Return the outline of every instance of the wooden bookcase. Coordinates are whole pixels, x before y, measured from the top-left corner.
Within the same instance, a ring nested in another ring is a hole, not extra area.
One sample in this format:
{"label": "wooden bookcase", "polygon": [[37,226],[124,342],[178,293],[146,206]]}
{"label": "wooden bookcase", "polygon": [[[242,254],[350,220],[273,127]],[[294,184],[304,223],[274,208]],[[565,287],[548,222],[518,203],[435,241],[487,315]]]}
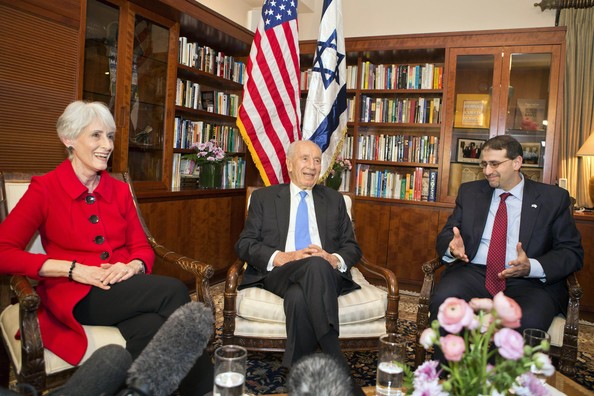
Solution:
{"label": "wooden bookcase", "polygon": [[[348,66],[357,66],[357,81],[347,91],[352,114],[347,133],[353,148],[343,153],[353,164],[348,191],[355,193],[357,208],[355,215],[357,236],[364,253],[369,259],[394,271],[401,285],[410,289],[418,289],[422,282],[421,264],[435,256],[435,239],[451,212],[459,183],[482,176],[478,163],[480,143],[498,134],[511,134],[530,150],[537,150],[535,157],[524,169],[526,176],[548,183],[555,183],[560,130],[558,119],[561,103],[565,28],[539,28],[506,30],[352,38],[345,39]],[[441,84],[413,87],[377,87],[363,81],[367,63],[389,67],[393,65],[443,68]],[[413,100],[439,103],[439,111],[430,119],[404,119],[366,118],[366,98],[375,104],[375,112],[387,103]],[[431,157],[423,156],[395,157],[380,153],[397,153],[399,143],[387,144],[383,142],[418,141],[422,140],[438,142]],[[417,192],[407,196],[394,194],[393,174],[413,174],[418,167]],[[316,41],[301,42],[301,64],[303,70],[311,67]],[[539,106],[533,117],[538,118],[538,125],[523,123],[522,106],[529,102]],[[431,190],[422,191],[431,185],[425,177],[432,173],[435,177],[434,200],[429,198]],[[468,143],[467,151],[460,148],[462,143]],[[368,183],[362,188],[362,180]]]}

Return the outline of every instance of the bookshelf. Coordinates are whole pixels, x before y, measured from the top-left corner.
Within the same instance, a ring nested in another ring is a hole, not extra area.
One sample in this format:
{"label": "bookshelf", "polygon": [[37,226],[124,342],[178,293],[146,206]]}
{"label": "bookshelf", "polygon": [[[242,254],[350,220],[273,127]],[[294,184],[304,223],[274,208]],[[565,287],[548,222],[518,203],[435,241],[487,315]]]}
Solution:
{"label": "bookshelf", "polygon": [[[200,173],[201,169],[185,156],[196,151],[192,148],[198,144],[213,141],[226,152],[226,158],[221,165],[220,180],[221,188],[244,188],[246,167],[245,146],[235,122],[240,102],[245,74],[245,63],[185,36],[179,36],[176,94],[176,111],[173,142],[174,162],[172,181],[172,190],[199,188]],[[174,165],[180,161],[180,168]]]}
{"label": "bookshelf", "polygon": [[[169,247],[186,255],[213,264],[216,279],[223,279],[228,265],[236,259],[233,247],[243,227],[246,183],[257,184],[258,175],[235,126],[235,115],[240,102],[245,63],[254,34],[196,2],[184,0],[81,0],[86,18],[81,27],[81,53],[82,99],[103,101],[109,104],[116,120],[117,136],[111,167],[113,171],[129,170],[148,228]],[[199,188],[195,172],[181,176],[183,156],[194,152],[190,145],[215,139],[225,151],[227,159],[222,169],[221,188]],[[180,272],[164,274],[177,277],[188,283],[193,280]],[[161,273],[157,262],[156,271]]]}
{"label": "bookshelf", "polygon": [[[452,210],[460,182],[482,178],[482,171],[478,165],[481,143],[498,134],[512,134],[526,147],[523,171],[527,177],[547,183],[555,183],[560,130],[557,118],[561,105],[562,69],[565,41],[565,29],[545,28],[346,38],[345,43],[347,54],[347,87],[349,111],[348,134],[342,156],[352,160],[353,170],[341,189],[354,193],[357,206],[355,214],[358,240],[367,259],[394,271],[403,287],[419,291],[423,276],[420,265],[435,256],[435,240]],[[307,68],[312,64],[316,41],[301,42],[302,75],[308,76]]]}

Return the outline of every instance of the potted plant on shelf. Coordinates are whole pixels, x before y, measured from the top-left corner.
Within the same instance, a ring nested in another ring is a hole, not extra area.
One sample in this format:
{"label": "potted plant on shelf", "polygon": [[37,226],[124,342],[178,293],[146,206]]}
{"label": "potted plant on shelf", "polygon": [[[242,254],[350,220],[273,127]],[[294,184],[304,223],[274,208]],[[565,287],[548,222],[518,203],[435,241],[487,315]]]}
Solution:
{"label": "potted plant on shelf", "polygon": [[222,164],[226,157],[225,152],[214,139],[204,143],[195,143],[190,147],[195,150],[195,153],[185,155],[184,158],[194,161],[195,165],[199,170],[199,186],[202,188],[220,188],[222,180]]}
{"label": "potted plant on shelf", "polygon": [[342,176],[345,170],[351,170],[352,166],[350,160],[346,159],[345,160],[342,156],[338,156],[335,161],[325,181],[325,185],[336,190],[340,188],[342,181]]}

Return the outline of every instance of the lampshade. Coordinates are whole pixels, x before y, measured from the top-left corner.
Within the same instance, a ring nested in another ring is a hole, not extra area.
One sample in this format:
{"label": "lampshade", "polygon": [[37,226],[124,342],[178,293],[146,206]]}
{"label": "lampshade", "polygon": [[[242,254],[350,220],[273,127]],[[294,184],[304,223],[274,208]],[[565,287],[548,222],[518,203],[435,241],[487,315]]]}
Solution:
{"label": "lampshade", "polygon": [[[594,133],[592,133],[579,150],[576,154],[576,156],[594,156]],[[592,175],[589,182],[589,193],[591,202],[594,204],[594,175]]]}
{"label": "lampshade", "polygon": [[580,148],[576,154],[576,156],[594,156],[594,133],[592,133],[582,146]]}

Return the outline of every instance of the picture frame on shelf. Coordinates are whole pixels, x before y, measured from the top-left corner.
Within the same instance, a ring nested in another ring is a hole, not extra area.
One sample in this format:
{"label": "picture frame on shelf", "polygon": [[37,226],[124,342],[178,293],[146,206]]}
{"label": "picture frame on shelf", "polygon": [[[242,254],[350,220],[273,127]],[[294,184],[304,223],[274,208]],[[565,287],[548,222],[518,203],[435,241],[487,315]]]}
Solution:
{"label": "picture frame on shelf", "polygon": [[523,167],[540,167],[541,147],[541,143],[521,143],[523,151]]}
{"label": "picture frame on shelf", "polygon": [[454,126],[460,128],[489,128],[490,122],[490,96],[487,94],[458,94],[456,97],[455,117]]}
{"label": "picture frame on shelf", "polygon": [[517,106],[515,114],[514,129],[531,131],[544,130],[543,120],[545,120],[546,104],[546,99],[523,99],[519,98],[517,101]]}
{"label": "picture frame on shelf", "polygon": [[478,164],[480,161],[480,153],[485,140],[481,140],[464,138],[458,138],[457,143],[457,152],[456,161],[462,163],[473,163]]}

